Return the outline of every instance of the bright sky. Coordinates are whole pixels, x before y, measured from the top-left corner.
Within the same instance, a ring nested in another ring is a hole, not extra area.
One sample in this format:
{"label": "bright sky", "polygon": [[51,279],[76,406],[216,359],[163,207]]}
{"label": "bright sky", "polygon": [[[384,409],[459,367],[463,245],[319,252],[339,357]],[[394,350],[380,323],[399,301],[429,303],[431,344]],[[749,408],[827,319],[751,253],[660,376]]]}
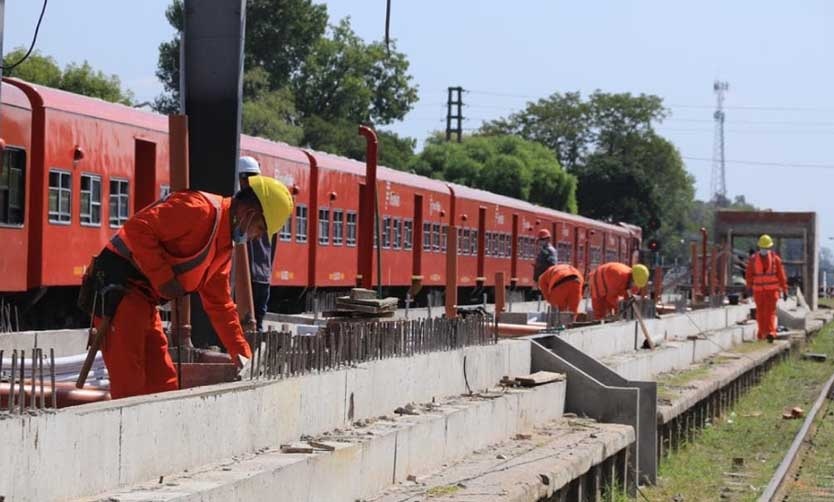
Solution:
{"label": "bright sky", "polygon": [[[755,204],[777,210],[818,211],[824,245],[834,234],[834,196],[834,153],[829,142],[834,136],[834,68],[831,64],[833,39],[834,3],[824,0],[789,2],[770,0],[671,2],[667,0],[597,1],[529,0],[509,3],[505,0],[393,0],[391,33],[411,62],[411,72],[420,89],[420,101],[403,122],[392,126],[397,132],[422,140],[433,130],[444,128],[446,88],[455,84],[472,91],[464,94],[466,128],[477,128],[484,119],[496,118],[523,107],[525,102],[557,91],[654,93],[662,97],[673,114],[658,130],[679,148],[695,178],[699,198],[708,197],[713,147],[714,80],[718,78],[731,84],[726,100],[726,130],[727,184],[729,196],[743,194]],[[169,0],[50,0],[36,48],[64,63],[87,59],[95,68],[118,75],[140,101],[152,99],[161,89],[154,76],[158,45],[173,34],[163,15]],[[327,0],[331,21],[350,15],[356,32],[367,40],[383,38],[385,1]],[[7,0],[6,7],[4,50],[29,44],[41,4],[40,0]],[[779,166],[745,164],[737,161],[775,163]]]}

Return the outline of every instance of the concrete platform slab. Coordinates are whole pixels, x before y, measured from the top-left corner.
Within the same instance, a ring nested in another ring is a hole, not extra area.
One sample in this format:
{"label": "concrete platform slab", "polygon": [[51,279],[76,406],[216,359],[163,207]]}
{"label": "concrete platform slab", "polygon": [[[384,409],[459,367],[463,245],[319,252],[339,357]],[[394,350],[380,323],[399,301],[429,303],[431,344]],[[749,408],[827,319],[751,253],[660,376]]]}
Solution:
{"label": "concrete platform slab", "polygon": [[55,357],[63,357],[86,353],[88,334],[87,329],[67,329],[63,330],[33,331],[26,331],[7,333],[0,333],[0,350],[4,350],[8,356],[9,351],[13,349],[24,349],[28,351],[37,343],[38,347],[46,349],[53,348],[55,352]]}
{"label": "concrete platform slab", "polygon": [[[564,492],[571,487],[571,482],[592,472],[593,466],[608,465],[608,473],[600,472],[597,487],[606,479],[613,481],[623,477],[622,465],[618,476],[610,475],[619,468],[613,460],[634,442],[634,432],[630,426],[597,423],[587,419],[565,418],[534,428],[529,438],[506,441],[483,449],[443,469],[429,477],[399,484],[373,499],[382,502],[394,502],[430,500],[434,502],[488,502],[497,501],[530,502],[542,500],[560,491]],[[587,500],[565,492],[566,498],[557,500]],[[594,484],[592,478],[587,485]]]}
{"label": "concrete platform slab", "polygon": [[314,437],[316,444],[324,444],[334,450],[307,454],[285,454],[273,447],[164,477],[162,484],[157,480],[79,500],[145,500],[186,501],[273,500],[279,492],[281,500],[350,502],[377,494],[393,483],[406,481],[409,477],[427,474],[474,451],[504,440],[561,416],[564,404],[565,382],[556,382],[529,389],[512,389],[469,397],[460,397],[415,407],[419,415],[387,416],[360,422],[356,425]]}

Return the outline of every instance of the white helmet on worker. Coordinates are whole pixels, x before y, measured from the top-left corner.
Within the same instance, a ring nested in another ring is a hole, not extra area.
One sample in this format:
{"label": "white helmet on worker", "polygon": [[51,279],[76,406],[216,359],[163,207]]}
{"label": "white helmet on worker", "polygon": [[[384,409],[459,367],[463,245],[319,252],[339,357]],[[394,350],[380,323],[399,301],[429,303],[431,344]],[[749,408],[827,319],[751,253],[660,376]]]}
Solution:
{"label": "white helmet on worker", "polygon": [[238,176],[245,175],[243,174],[260,175],[261,173],[260,167],[257,160],[250,156],[244,156],[240,158],[238,164]]}

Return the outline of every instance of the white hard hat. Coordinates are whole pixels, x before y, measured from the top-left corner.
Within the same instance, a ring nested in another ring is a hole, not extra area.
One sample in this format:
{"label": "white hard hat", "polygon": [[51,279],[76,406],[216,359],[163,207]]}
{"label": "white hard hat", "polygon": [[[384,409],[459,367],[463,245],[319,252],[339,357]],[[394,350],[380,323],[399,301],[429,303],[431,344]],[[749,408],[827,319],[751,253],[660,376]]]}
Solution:
{"label": "white hard hat", "polygon": [[260,175],[261,171],[257,160],[252,157],[248,156],[244,156],[239,159],[238,168],[238,175],[245,174],[253,174]]}

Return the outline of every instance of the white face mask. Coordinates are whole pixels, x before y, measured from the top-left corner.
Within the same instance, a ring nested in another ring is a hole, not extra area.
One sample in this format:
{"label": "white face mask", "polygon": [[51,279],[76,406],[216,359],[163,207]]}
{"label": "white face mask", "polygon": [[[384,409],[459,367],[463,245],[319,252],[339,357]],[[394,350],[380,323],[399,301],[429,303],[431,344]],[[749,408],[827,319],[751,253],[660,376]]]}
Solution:
{"label": "white face mask", "polygon": [[768,250],[766,249],[760,249],[759,252],[760,255],[764,257],[765,256],[767,256],[768,252]]}

